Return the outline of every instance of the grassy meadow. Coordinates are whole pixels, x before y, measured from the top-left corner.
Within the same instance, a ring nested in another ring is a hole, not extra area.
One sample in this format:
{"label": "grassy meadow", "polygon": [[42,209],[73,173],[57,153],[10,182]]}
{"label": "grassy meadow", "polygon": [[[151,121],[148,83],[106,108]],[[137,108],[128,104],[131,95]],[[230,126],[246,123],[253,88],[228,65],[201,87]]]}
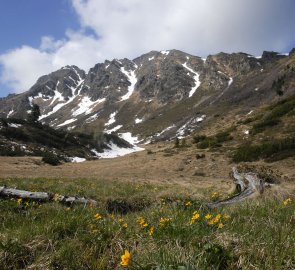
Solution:
{"label": "grassy meadow", "polygon": [[295,269],[295,213],[294,192],[284,196],[263,196],[232,206],[211,210],[206,207],[206,203],[228,195],[219,193],[211,189],[196,189],[173,184],[157,185],[145,183],[80,179],[47,179],[1,178],[0,184],[32,191],[44,191],[62,194],[85,196],[99,201],[97,206],[72,206],[62,205],[56,202],[39,204],[18,199],[0,199],[0,269],[158,269],[175,269],[179,270],[192,269]]}

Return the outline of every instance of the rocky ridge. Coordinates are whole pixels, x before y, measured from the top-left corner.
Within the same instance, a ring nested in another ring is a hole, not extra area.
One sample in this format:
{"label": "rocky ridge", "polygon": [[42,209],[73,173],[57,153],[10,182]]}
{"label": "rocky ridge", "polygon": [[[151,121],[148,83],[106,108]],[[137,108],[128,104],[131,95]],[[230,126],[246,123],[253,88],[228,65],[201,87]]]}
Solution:
{"label": "rocky ridge", "polygon": [[284,84],[281,90],[285,96],[295,92],[295,78],[294,74],[295,60],[294,54],[283,55],[273,52],[264,52],[261,57],[255,57],[245,53],[222,54],[210,55],[205,59],[176,50],[156,52],[152,51],[132,60],[126,59],[107,61],[95,65],[88,73],[75,66],[67,66],[40,78],[28,91],[18,95],[13,95],[0,100],[0,117],[15,118],[24,118],[31,108],[32,104],[39,104],[41,112],[40,121],[55,128],[90,132],[94,130],[108,133],[115,132],[123,134],[130,132],[148,141],[152,140],[171,139],[177,136],[186,136],[215,117],[222,116],[235,109],[240,114],[245,114],[263,104],[278,97],[277,93],[273,89],[273,82],[284,75]]}

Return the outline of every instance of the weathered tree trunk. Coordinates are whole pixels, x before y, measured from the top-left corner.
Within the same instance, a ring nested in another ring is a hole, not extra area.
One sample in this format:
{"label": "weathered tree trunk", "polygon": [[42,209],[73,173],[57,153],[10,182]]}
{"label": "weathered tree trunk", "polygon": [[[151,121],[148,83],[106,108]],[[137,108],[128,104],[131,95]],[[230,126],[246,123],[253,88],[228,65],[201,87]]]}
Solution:
{"label": "weathered tree trunk", "polygon": [[83,205],[90,204],[94,205],[98,203],[96,201],[91,199],[87,199],[83,197],[69,196],[65,196],[51,193],[41,192],[33,192],[22,190],[20,190],[12,188],[0,187],[0,198],[20,198],[24,200],[30,201],[47,202],[53,201],[57,201],[61,203],[70,205],[73,204],[85,204]]}
{"label": "weathered tree trunk", "polygon": [[257,174],[249,172],[250,173],[239,173],[236,167],[233,167],[233,174],[234,182],[236,186],[236,190],[238,194],[233,196],[233,197],[223,200],[211,203],[210,202],[207,206],[210,208],[215,208],[230,204],[236,203],[244,200],[253,194],[256,193],[262,194],[264,191],[265,185],[264,181],[257,176]]}

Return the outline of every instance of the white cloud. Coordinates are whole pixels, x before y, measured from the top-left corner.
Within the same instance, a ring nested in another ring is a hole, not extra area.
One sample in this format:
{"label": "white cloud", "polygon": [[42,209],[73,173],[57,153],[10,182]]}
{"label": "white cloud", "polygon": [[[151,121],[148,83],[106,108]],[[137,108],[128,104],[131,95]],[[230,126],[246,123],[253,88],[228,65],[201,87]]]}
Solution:
{"label": "white cloud", "polygon": [[35,82],[37,78],[51,71],[52,71],[51,58],[49,54],[33,48],[26,46],[21,46],[23,47],[10,51],[5,54],[0,56],[0,63],[4,66],[0,79],[2,83],[5,83],[9,86],[16,92],[21,92],[28,89]]}
{"label": "white cloud", "polygon": [[[256,55],[260,54],[264,50],[270,50],[285,51],[295,40],[295,4],[293,0],[222,0],[150,0],[146,1],[134,0],[71,0],[74,9],[77,13],[81,26],[80,31],[66,31],[64,40],[56,40],[51,37],[42,37],[40,48],[21,47],[0,56],[0,63],[3,67],[4,71],[1,76],[1,82],[9,85],[16,90],[26,90],[42,75],[68,64],[74,64],[86,70],[96,63],[107,59],[128,57],[133,58],[151,50],[178,49],[197,55],[204,56],[222,51],[229,52],[243,51]],[[96,35],[87,34],[86,28],[90,28]]]}

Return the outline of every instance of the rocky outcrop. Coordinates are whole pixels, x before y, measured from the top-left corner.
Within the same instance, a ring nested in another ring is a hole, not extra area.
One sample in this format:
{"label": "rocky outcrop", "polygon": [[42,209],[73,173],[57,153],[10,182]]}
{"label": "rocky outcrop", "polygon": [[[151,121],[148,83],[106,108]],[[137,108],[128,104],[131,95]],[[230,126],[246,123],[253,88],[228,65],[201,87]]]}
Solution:
{"label": "rocky outcrop", "polygon": [[[40,107],[41,113],[40,121],[57,128],[96,130],[108,132],[114,131],[119,132],[125,131],[135,132],[143,137],[159,134],[173,125],[174,137],[179,130],[184,134],[189,134],[209,118],[213,110],[225,113],[233,106],[254,106],[272,98],[276,95],[275,91],[270,92],[272,80],[282,71],[278,60],[289,57],[273,52],[264,52],[260,59],[244,53],[221,53],[209,56],[205,59],[176,50],[168,51],[152,51],[132,60],[126,59],[116,59],[97,64],[87,73],[75,66],[67,66],[42,77],[26,92],[18,95],[14,95],[0,100],[0,117],[20,117],[25,118],[32,105],[37,103]],[[202,121],[193,121],[205,115]]]}

